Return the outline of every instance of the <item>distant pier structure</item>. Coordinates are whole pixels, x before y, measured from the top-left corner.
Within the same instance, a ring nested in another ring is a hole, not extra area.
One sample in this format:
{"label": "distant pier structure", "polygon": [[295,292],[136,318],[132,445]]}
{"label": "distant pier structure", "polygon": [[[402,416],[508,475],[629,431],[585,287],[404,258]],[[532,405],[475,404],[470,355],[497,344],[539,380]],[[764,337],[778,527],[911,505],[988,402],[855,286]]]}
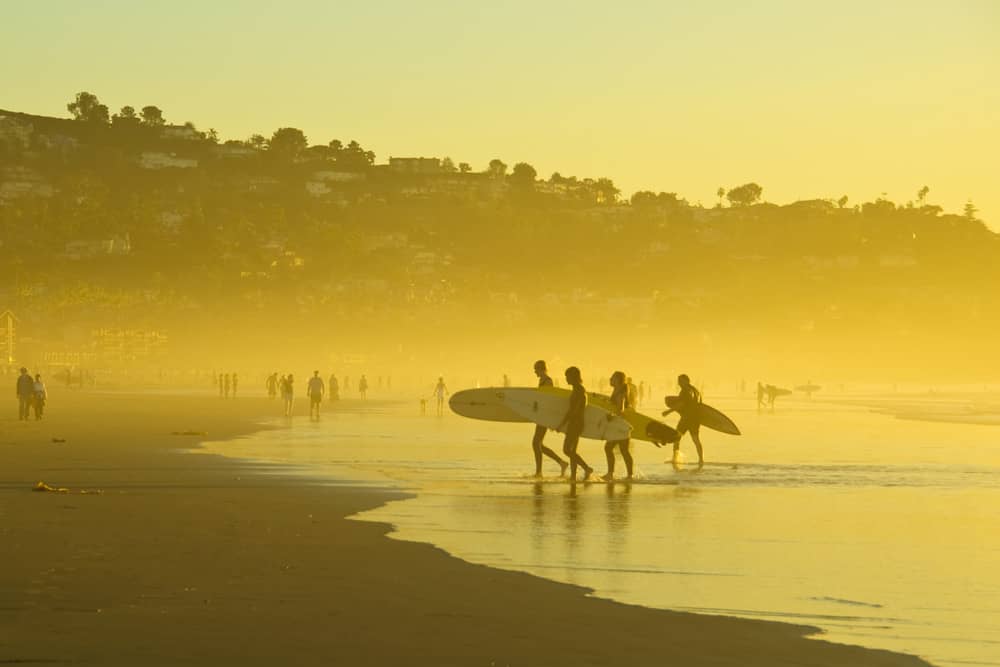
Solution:
{"label": "distant pier structure", "polygon": [[2,357],[7,365],[13,365],[15,357],[16,331],[16,326],[19,320],[9,309],[0,314],[0,335],[2,335]]}

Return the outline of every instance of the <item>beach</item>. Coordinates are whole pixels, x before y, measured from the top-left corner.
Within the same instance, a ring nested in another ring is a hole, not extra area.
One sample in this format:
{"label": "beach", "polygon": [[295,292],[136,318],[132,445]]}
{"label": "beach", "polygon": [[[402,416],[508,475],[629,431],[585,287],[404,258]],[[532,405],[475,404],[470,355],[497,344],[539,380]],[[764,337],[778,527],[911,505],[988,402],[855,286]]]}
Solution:
{"label": "beach", "polygon": [[[57,396],[44,422],[0,421],[0,541],[0,663],[180,664],[235,664],[598,665],[922,665],[920,658],[811,639],[808,626],[651,609],[588,596],[584,588],[468,563],[427,544],[387,539],[390,525],[346,519],[403,496],[398,491],[325,483],[281,468],[189,451],[205,440],[219,441],[252,434],[279,411],[276,403],[255,396],[226,401],[210,397],[79,393]],[[68,493],[32,491],[38,481],[69,489]]]}

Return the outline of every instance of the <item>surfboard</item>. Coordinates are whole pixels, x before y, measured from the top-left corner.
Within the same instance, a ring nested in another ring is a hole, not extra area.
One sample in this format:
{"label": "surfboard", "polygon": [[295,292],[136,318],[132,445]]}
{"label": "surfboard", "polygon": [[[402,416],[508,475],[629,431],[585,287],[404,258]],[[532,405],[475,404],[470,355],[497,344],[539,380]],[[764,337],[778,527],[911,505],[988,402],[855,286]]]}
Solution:
{"label": "surfboard", "polygon": [[[722,412],[702,402],[699,406],[698,419],[701,426],[724,433],[732,435],[741,435],[740,431],[733,421]],[[678,400],[678,396],[667,396],[665,399],[666,405],[671,408],[675,407]]]}
{"label": "surfboard", "polygon": [[813,393],[819,391],[822,387],[818,385],[809,384],[805,385],[796,386],[795,389],[796,391],[808,393]]}
{"label": "surfboard", "polygon": [[[557,429],[569,408],[569,394],[562,395],[540,391],[536,388],[503,388],[495,390],[500,396],[506,406],[532,422],[550,429]],[[585,411],[582,437],[601,440],[623,440],[629,438],[632,428],[628,422],[595,405],[588,404]]]}
{"label": "surfboard", "polygon": [[[675,442],[678,435],[674,428],[664,423],[632,410],[626,410],[622,417],[632,427],[631,438],[659,444],[662,445]],[[588,397],[589,403],[609,412],[614,410],[609,396],[594,392],[589,392]],[[544,387],[537,391],[568,397],[570,393],[568,389],[549,387]]]}
{"label": "surfboard", "polygon": [[453,394],[449,400],[449,406],[454,413],[465,417],[479,420],[507,422],[530,423],[530,420],[524,417],[503,402],[503,392],[511,388],[478,388],[459,391]]}

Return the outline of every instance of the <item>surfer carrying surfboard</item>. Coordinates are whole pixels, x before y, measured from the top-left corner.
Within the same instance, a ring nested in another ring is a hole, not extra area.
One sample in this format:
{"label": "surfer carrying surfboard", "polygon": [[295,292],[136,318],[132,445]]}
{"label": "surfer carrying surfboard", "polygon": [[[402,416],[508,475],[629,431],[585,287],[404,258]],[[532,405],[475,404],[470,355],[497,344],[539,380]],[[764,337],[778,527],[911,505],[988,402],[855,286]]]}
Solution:
{"label": "surfer carrying surfboard", "polygon": [[572,388],[567,412],[559,424],[556,430],[565,433],[563,450],[570,462],[570,479],[576,482],[577,466],[583,467],[583,480],[588,479],[594,471],[577,452],[579,441],[584,429],[585,413],[587,406],[587,396],[586,391],[582,384],[582,376],[579,368],[572,366],[565,370],[565,379]]}
{"label": "surfer carrying surfboard", "polygon": [[681,416],[676,429],[678,433],[674,446],[673,462],[677,462],[679,458],[680,441],[685,433],[690,433],[697,450],[699,467],[704,464],[703,451],[700,435],[699,407],[702,401],[700,393],[691,383],[689,378],[686,374],[682,374],[677,377],[680,390],[678,397],[667,397],[666,401],[669,409],[661,413],[665,416],[675,411]]}
{"label": "surfer carrying surfboard", "polygon": [[[536,425],[532,442],[535,464],[535,478],[542,478],[542,455],[548,456],[560,465],[560,477],[565,475],[569,463],[561,458],[558,454],[549,448],[544,446],[543,441],[547,430],[544,426]],[[538,387],[553,387],[553,381],[547,372],[547,366],[545,360],[537,360],[534,365],[534,372],[539,379]]]}
{"label": "surfer carrying surfboard", "polygon": [[[621,371],[615,371],[610,378],[610,384],[613,389],[610,399],[613,415],[622,416],[626,409],[635,409],[630,397],[629,387],[625,374]],[[613,480],[615,463],[615,449],[618,448],[622,455],[626,468],[628,480],[633,478],[633,461],[630,451],[630,439],[609,441],[605,445],[605,451],[607,463],[607,473],[601,478],[607,481]]]}

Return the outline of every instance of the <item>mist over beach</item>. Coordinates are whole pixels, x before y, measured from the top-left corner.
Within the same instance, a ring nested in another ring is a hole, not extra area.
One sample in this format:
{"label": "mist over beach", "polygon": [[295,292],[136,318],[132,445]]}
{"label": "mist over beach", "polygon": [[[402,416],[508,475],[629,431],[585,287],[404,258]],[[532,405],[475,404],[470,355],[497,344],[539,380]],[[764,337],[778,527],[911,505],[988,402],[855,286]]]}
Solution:
{"label": "mist over beach", "polygon": [[347,6],[303,0],[274,7],[180,2],[168,9],[118,3],[10,6],[0,29],[0,58],[11,64],[0,101],[0,378],[10,393],[0,419],[0,662],[88,662],[100,664],[385,664],[998,665],[1000,454],[1000,222],[992,158],[1000,148],[996,6],[976,0],[929,7],[894,1],[829,8],[776,2],[596,6],[514,3],[497,6],[381,2]]}

